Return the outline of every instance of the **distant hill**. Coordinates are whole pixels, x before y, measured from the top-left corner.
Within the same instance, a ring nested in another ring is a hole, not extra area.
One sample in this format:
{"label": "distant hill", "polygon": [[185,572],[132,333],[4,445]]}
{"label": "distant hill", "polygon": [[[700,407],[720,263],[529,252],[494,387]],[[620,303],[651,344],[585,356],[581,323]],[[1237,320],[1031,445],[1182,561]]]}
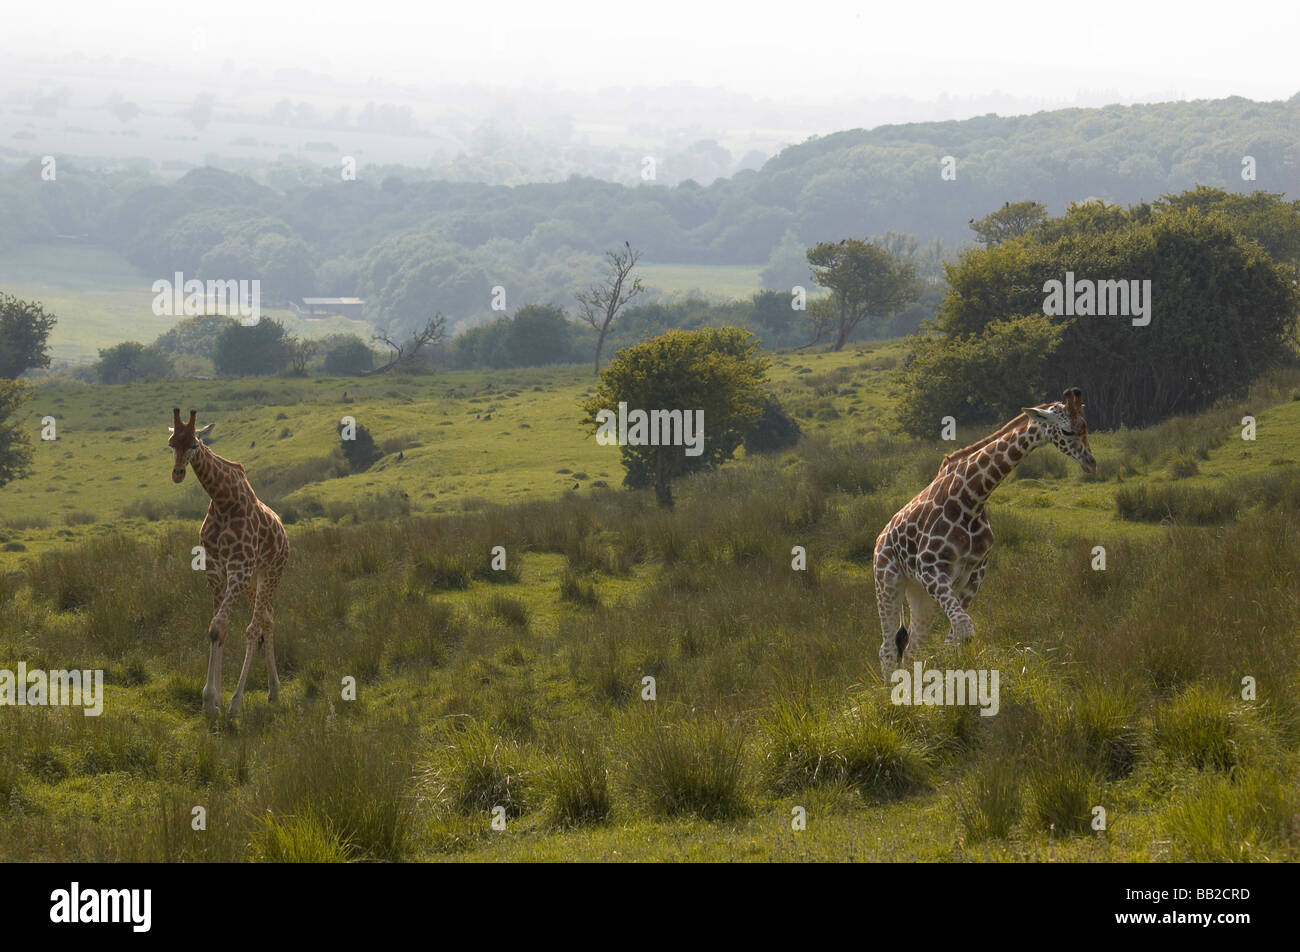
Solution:
{"label": "distant hill", "polygon": [[[143,172],[103,174],[60,163],[56,181],[43,181],[35,161],[0,177],[0,251],[68,234],[120,250],[149,277],[170,277],[176,270],[197,277],[261,277],[264,299],[289,300],[306,294],[364,297],[375,322],[409,323],[407,314],[435,309],[470,322],[488,318],[489,287],[508,287],[514,304],[552,301],[562,305],[598,271],[601,252],[628,240],[644,252],[644,263],[769,266],[768,283],[778,286],[805,279],[800,250],[818,241],[902,232],[953,245],[971,237],[966,224],[1009,201],[1034,198],[1059,213],[1070,199],[1102,198],[1121,203],[1149,200],[1203,183],[1238,191],[1300,192],[1300,96],[1285,102],[1259,103],[1244,98],[1044,112],[1028,116],[898,125],[837,133],[787,148],[764,165],[703,186],[689,180],[671,188],[648,183],[634,188],[589,178],[510,187],[407,179],[396,173],[375,181],[362,167],[355,180],[277,190],[241,175],[205,167],[172,182]],[[940,177],[945,155],[954,175]],[[1249,156],[1255,178],[1242,177]]]}

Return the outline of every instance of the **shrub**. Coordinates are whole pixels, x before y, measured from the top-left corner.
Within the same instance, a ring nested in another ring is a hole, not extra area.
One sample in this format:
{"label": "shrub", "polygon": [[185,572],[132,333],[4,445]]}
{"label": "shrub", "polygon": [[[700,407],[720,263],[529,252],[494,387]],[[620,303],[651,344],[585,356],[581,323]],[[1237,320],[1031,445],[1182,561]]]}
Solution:
{"label": "shrub", "polygon": [[1133,487],[1124,487],[1117,491],[1115,496],[1117,512],[1120,518],[1127,521],[1154,522],[1170,520],[1197,525],[1214,525],[1226,523],[1236,517],[1240,507],[1240,500],[1234,492],[1226,490],[1163,486],[1152,486],[1144,483]]}
{"label": "shrub", "polygon": [[556,826],[569,827],[603,822],[610,816],[611,800],[608,785],[608,767],[604,751],[593,742],[565,744],[549,770],[547,781],[550,791],[550,822]]}
{"label": "shrub", "polygon": [[1240,763],[1239,734],[1236,725],[1237,714],[1231,702],[1197,683],[1157,710],[1152,726],[1152,738],[1154,745],[1175,759],[1184,761],[1199,769],[1227,770]]}
{"label": "shrub", "polygon": [[751,810],[745,793],[744,736],[738,728],[716,717],[667,723],[656,717],[637,712],[624,731],[628,769],[628,783],[653,814],[663,816],[693,814],[709,820],[725,820],[745,815]]}
{"label": "shrub", "polygon": [[955,810],[961,830],[968,842],[978,842],[990,839],[1003,838],[1009,835],[1019,820],[1023,810],[1019,766],[1010,758],[994,758],[978,768],[959,788],[955,798]]}
{"label": "shrub", "polygon": [[831,714],[804,703],[783,698],[777,701],[762,723],[767,745],[761,770],[766,784],[773,792],[782,795],[808,787],[843,783],[870,797],[895,798],[917,790],[927,782],[929,771],[924,752],[915,740],[866,711]]}

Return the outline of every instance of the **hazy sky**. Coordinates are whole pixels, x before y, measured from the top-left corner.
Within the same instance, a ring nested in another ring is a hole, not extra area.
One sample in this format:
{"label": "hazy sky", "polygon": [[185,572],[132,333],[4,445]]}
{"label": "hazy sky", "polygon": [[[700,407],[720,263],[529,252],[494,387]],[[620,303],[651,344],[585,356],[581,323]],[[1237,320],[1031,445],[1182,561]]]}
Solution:
{"label": "hazy sky", "polygon": [[865,3],[861,0],[773,3],[768,0],[555,0],[548,2],[409,0],[321,0],[280,4],[262,0],[183,5],[172,0],[76,0],[70,3],[7,3],[0,49],[28,57],[81,52],[91,56],[131,57],[186,72],[215,70],[228,60],[238,69],[298,66],[350,79],[377,78],[424,85],[470,81],[501,86],[550,85],[586,91],[610,86],[693,84],[725,87],[756,96],[801,100],[894,95],[923,99],[991,93],[1071,99],[1082,92],[1113,91],[1116,99],[1209,98],[1237,94],[1259,99],[1286,98],[1300,90],[1296,51],[1300,30],[1300,3],[1141,4],[1108,0],[1056,6],[1049,1]]}

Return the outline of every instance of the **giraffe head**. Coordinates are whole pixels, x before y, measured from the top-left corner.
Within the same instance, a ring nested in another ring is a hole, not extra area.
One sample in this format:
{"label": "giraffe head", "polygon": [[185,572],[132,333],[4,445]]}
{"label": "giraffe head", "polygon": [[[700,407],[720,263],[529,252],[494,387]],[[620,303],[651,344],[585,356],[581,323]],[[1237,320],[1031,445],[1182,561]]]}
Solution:
{"label": "giraffe head", "polygon": [[1077,386],[1064,391],[1062,402],[1023,408],[1024,413],[1045,432],[1046,438],[1062,452],[1077,462],[1089,474],[1097,473],[1097,464],[1087,437],[1087,428],[1083,413],[1083,394]]}
{"label": "giraffe head", "polygon": [[213,424],[209,424],[203,428],[196,431],[196,410],[190,409],[188,422],[182,422],[179,408],[173,408],[174,424],[168,429],[171,435],[167,445],[174,451],[174,464],[171,476],[175,484],[184,481],[187,466],[198,449],[200,440],[204,439],[212,432]]}

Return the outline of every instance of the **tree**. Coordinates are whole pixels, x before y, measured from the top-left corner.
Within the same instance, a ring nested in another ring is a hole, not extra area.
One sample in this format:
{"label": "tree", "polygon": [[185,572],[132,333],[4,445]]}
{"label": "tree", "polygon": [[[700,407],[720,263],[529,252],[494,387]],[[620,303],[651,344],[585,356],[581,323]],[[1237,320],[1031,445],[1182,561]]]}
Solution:
{"label": "tree", "polygon": [[1276,261],[1300,266],[1300,200],[1287,202],[1282,194],[1259,191],[1244,195],[1206,186],[1199,186],[1179,194],[1164,196],[1153,205],[1156,212],[1184,210],[1195,207],[1208,215],[1218,214],[1224,216],[1235,231],[1260,243]]}
{"label": "tree", "polygon": [[809,311],[814,333],[812,343],[832,336],[834,351],[842,350],[850,335],[866,316],[889,317],[904,309],[920,296],[921,288],[912,265],[904,262],[877,245],[857,239],[846,239],[837,243],[823,242],[808,251],[808,260],[813,269],[813,277],[818,284],[831,290],[833,320],[824,320],[817,311]]}
{"label": "tree", "polygon": [[199,357],[212,359],[215,352],[217,341],[228,328],[239,326],[239,322],[234,318],[223,315],[206,314],[180,320],[156,339],[151,346],[162,354],[173,358],[186,357]]}
{"label": "tree", "polygon": [[289,237],[276,233],[268,233],[260,236],[255,245],[253,251],[257,265],[256,273],[263,283],[263,297],[272,302],[283,303],[310,294],[315,281],[315,273],[310,249],[304,241],[297,237]]}
{"label": "tree", "polygon": [[802,431],[797,421],[787,413],[776,397],[769,394],[763,398],[761,416],[744,435],[744,445],[747,453],[769,453],[792,447],[797,444],[802,435]]}
{"label": "tree", "polygon": [[29,369],[50,367],[50,357],[48,346],[49,335],[56,323],[56,318],[45,312],[40,302],[22,300],[0,291],[0,378],[16,378]]}
{"label": "tree", "polygon": [[951,416],[962,423],[1004,421],[1018,415],[1021,408],[1042,402],[1046,397],[1060,391],[1067,383],[1046,378],[1048,356],[1060,345],[1062,329],[1040,313],[993,322],[978,337],[948,337],[935,333],[923,333],[914,338],[912,356],[902,374],[904,391],[896,410],[905,431],[912,435],[932,439],[939,433],[944,416]]}
{"label": "tree", "polygon": [[640,256],[625,240],[624,250],[607,251],[608,270],[604,280],[575,295],[583,318],[595,329],[598,335],[595,353],[595,373],[599,375],[602,351],[607,334],[624,306],[645,289],[639,277],[635,278],[629,286],[625,283]]}
{"label": "tree", "polygon": [[384,344],[394,351],[394,356],[389,362],[366,373],[371,374],[383,373],[396,368],[403,368],[413,366],[420,351],[429,344],[437,345],[444,340],[446,318],[439,312],[408,340],[400,344],[381,334],[373,335],[373,340]]}
{"label": "tree", "polygon": [[213,355],[214,366],[219,374],[232,376],[276,374],[284,370],[290,361],[289,340],[283,326],[273,318],[263,317],[255,325],[245,326],[237,323],[227,327],[217,338]]}
{"label": "tree", "polygon": [[351,472],[360,472],[365,470],[383,455],[367,427],[357,423],[351,439],[344,438],[344,424],[340,422],[337,426],[340,437],[340,448]]}
{"label": "tree", "polygon": [[766,266],[758,275],[758,280],[762,282],[763,287],[783,287],[788,290],[797,285],[805,284],[809,278],[809,259],[807,259],[807,249],[792,230],[787,229],[780,242],[768,257]]}
{"label": "tree", "polygon": [[1047,220],[1047,210],[1044,204],[1034,201],[1022,201],[1014,203],[1005,203],[1002,208],[978,220],[971,223],[970,227],[976,234],[978,241],[987,247],[999,244],[1009,239],[1021,236],[1042,225]]}
{"label": "tree", "polygon": [[15,413],[30,397],[31,388],[21,381],[0,379],[0,486],[26,475],[30,470],[32,451],[26,434],[20,423],[13,418]]}
{"label": "tree", "polygon": [[375,354],[366,343],[358,337],[350,336],[329,347],[325,354],[323,371],[330,375],[351,376],[362,375],[373,369]]}
{"label": "tree", "polygon": [[[626,475],[623,483],[630,488],[653,486],[660,506],[672,507],[671,481],[686,474],[712,468],[733,457],[751,426],[761,417],[768,360],[757,353],[757,341],[749,332],[733,327],[692,331],[674,330],[622,350],[602,373],[595,393],[581,405],[586,414],[582,422],[597,432],[609,432],[610,413],[617,413],[622,403],[628,412],[679,411],[684,425],[670,433],[684,438],[668,445],[632,445],[631,439],[620,448]],[[703,412],[703,430],[695,447],[684,445],[686,420],[698,420],[697,410]]]}
{"label": "tree", "polygon": [[[1233,229],[1233,216],[1173,202],[1124,208],[1092,202],[1076,204],[1020,239],[966,252],[947,272],[949,288],[932,331],[915,343],[915,359],[905,380],[904,413],[932,432],[937,407],[954,416],[969,414],[962,422],[994,422],[1023,395],[1003,393],[1010,377],[1029,384],[1036,393],[1053,393],[1068,385],[1080,386],[1088,396],[1089,422],[1099,428],[1146,426],[1177,413],[1195,413],[1218,400],[1243,394],[1252,382],[1292,350],[1300,299],[1293,266],[1273,260],[1262,243]],[[1033,315],[1050,325],[1054,337],[1047,339],[1028,325],[1008,326],[1015,315]],[[1075,285],[1068,309],[1047,302],[1065,282]]]}
{"label": "tree", "polygon": [[123,384],[146,379],[171,376],[174,369],[169,358],[155,347],[149,347],[137,342],[125,342],[98,351],[100,360],[94,365],[97,378],[101,384]]}
{"label": "tree", "polygon": [[789,329],[799,315],[792,305],[792,295],[789,291],[763,290],[751,296],[753,304],[751,320],[761,326],[779,334]]}
{"label": "tree", "polygon": [[571,332],[569,322],[563,310],[555,306],[527,305],[518,310],[510,321],[506,330],[505,347],[510,359],[511,366],[538,366],[557,363],[569,360],[571,355]]}
{"label": "tree", "polygon": [[289,359],[292,369],[292,373],[297,376],[306,376],[308,362],[318,353],[319,346],[316,341],[294,337],[290,337],[286,340]]}

